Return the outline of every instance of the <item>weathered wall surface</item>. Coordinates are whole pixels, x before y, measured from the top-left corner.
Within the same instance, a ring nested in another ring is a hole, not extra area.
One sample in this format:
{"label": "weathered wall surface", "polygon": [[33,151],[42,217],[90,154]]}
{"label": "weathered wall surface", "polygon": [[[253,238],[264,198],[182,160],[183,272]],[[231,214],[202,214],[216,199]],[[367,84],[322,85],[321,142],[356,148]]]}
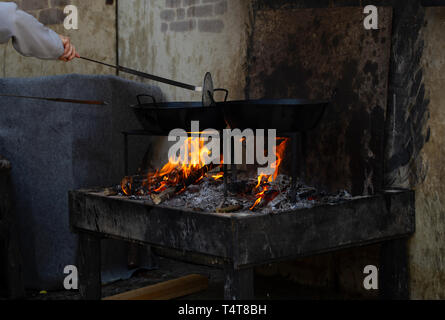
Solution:
{"label": "weathered wall surface", "polygon": [[445,299],[445,189],[445,168],[443,161],[445,154],[444,142],[445,138],[445,94],[443,90],[445,86],[445,39],[443,35],[445,24],[445,8],[428,8],[425,13],[426,26],[422,31],[425,45],[421,62],[423,72],[426,95],[429,100],[429,120],[422,126],[426,132],[430,129],[430,136],[416,160],[421,163],[423,170],[422,179],[417,182],[416,189],[416,232],[410,244],[411,268],[412,281],[411,286],[413,299]]}
{"label": "weathered wall surface", "polygon": [[[379,8],[379,31],[368,31],[363,28],[363,14],[361,8],[295,9],[264,8],[255,12],[255,25],[249,59],[249,87],[247,91],[251,98],[275,98],[306,97],[314,99],[330,99],[335,88],[337,93],[318,128],[309,133],[306,180],[320,188],[328,188],[332,191],[344,189],[355,194],[372,194],[382,189],[383,140],[386,109],[392,14],[392,8]],[[264,274],[278,273],[305,285],[330,286],[339,293],[350,292],[368,297],[377,293],[363,289],[363,268],[367,265],[379,265],[379,246],[364,247],[275,265],[270,269],[264,268],[257,270]]]}
{"label": "weathered wall surface", "polygon": [[[58,33],[69,36],[81,55],[114,63],[116,58],[115,13],[115,5],[107,5],[105,0],[86,1],[82,0],[21,0],[16,2],[18,6]],[[57,61],[45,61],[32,58],[24,57],[17,53],[10,43],[0,45],[0,77],[28,77],[54,75],[58,75],[70,73],[89,74],[115,74],[114,70],[109,68],[79,60],[68,63]],[[63,9],[66,4],[77,5],[79,13],[79,30],[65,30],[63,23],[64,18]]]}
{"label": "weathered wall surface", "polygon": [[[443,36],[443,30],[445,23],[445,8],[423,8],[417,0],[348,1],[319,1],[255,0],[256,7],[262,9],[340,6],[344,5],[359,6],[369,3],[377,5],[388,5],[394,8],[393,34],[386,134],[387,138],[385,167],[386,171],[385,185],[416,189],[416,232],[410,243],[411,296],[415,299],[436,299],[445,297],[445,250],[443,242],[445,230],[444,207],[444,183],[445,173],[442,161],[445,152],[443,146],[445,130],[443,124],[445,120],[444,105],[445,43]],[[379,248],[374,248],[362,255],[357,250],[315,259],[307,259],[295,263],[274,266],[281,273],[302,283],[334,285],[339,288],[355,289],[359,292],[361,276],[357,272],[357,262],[372,262],[379,252],[371,252]],[[320,279],[321,269],[335,271],[327,274]]]}
{"label": "weathered wall surface", "polygon": [[292,98],[329,99],[331,103],[318,127],[311,131],[304,142],[307,167],[304,177],[307,183],[332,192],[344,189],[355,195],[373,194],[382,189],[384,128],[386,110],[392,18],[392,8],[379,7],[379,30],[368,31],[363,28],[363,10],[359,8],[260,10],[255,15],[255,25],[249,59],[249,87],[247,91],[250,98]]}
{"label": "weathered wall surface", "polygon": [[[215,88],[222,87],[229,90],[229,100],[244,99],[244,91],[246,80],[246,65],[247,50],[250,28],[250,1],[224,0],[126,0],[119,2],[119,55],[120,65],[197,86],[202,86],[205,72],[211,72]],[[161,89],[165,97],[165,101],[201,101],[201,94],[163,84],[156,83]],[[159,167],[167,162],[168,143],[155,138],[150,145],[153,156],[148,166]],[[153,84],[153,82],[121,73],[122,77]],[[218,100],[223,96],[216,96]]]}
{"label": "weathered wall surface", "polygon": [[[237,99],[244,98],[244,91],[246,74],[244,66],[246,59],[246,55],[249,27],[249,1],[225,0],[128,0],[119,2],[120,65],[191,84],[201,86],[206,72],[211,72],[215,87],[224,87],[230,91],[230,99]],[[159,85],[169,101],[201,101],[200,93],[195,93],[166,85]]]}

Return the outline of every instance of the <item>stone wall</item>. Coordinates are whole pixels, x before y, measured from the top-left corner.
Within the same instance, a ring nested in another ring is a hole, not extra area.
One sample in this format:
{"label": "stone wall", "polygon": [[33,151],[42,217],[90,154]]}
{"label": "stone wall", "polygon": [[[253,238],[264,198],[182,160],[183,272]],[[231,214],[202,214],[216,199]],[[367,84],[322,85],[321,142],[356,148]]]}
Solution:
{"label": "stone wall", "polygon": [[165,0],[165,9],[160,12],[160,16],[162,21],[161,28],[163,32],[171,31],[172,32],[183,32],[192,31],[197,28],[199,32],[204,32],[219,33],[223,32],[225,26],[221,16],[228,12],[228,0]]}
{"label": "stone wall", "polygon": [[70,4],[70,0],[18,0],[14,2],[19,6],[19,8],[29,13],[35,17],[41,22],[46,25],[52,25],[59,24],[63,23],[65,16],[63,12],[63,8],[67,5]]}
{"label": "stone wall", "polygon": [[[216,87],[224,87],[230,91],[230,99],[243,98],[246,74],[245,69],[250,19],[250,1],[222,0],[132,0],[119,2],[119,49],[121,65],[190,84],[201,86],[206,72],[211,72]],[[169,101],[180,100],[201,100],[200,94],[191,92],[183,89],[165,85],[160,85]]]}

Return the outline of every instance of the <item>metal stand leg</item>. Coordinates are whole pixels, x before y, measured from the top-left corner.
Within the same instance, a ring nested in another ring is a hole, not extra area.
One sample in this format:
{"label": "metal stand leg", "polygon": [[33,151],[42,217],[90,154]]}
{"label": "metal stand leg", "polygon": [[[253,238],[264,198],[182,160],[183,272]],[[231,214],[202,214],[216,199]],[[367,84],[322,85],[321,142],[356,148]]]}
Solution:
{"label": "metal stand leg", "polygon": [[302,135],[298,133],[293,133],[290,135],[291,141],[291,148],[292,166],[291,170],[292,180],[292,186],[291,201],[295,202],[297,197],[297,188],[298,180],[303,178],[302,157],[303,159],[302,150]]}
{"label": "metal stand leg", "polygon": [[224,178],[224,197],[227,198],[228,194],[228,167],[225,163],[223,166],[223,171],[224,175],[223,180]]}
{"label": "metal stand leg", "polygon": [[135,269],[141,267],[149,268],[150,269],[154,269],[158,267],[156,258],[152,250],[151,246],[147,245],[141,245],[133,243],[129,243],[128,264],[128,269]]}
{"label": "metal stand leg", "polygon": [[225,267],[225,271],[224,300],[254,300],[254,273],[253,268],[244,269],[240,270],[235,270],[232,265],[230,265]]}
{"label": "metal stand leg", "polygon": [[386,242],[381,246],[380,261],[379,282],[380,298],[387,300],[406,300],[410,298],[409,273],[408,258],[407,239],[399,239]]}
{"label": "metal stand leg", "polygon": [[124,138],[124,166],[125,176],[128,176],[129,174],[129,170],[128,149],[128,134],[124,132],[123,134]]}
{"label": "metal stand leg", "polygon": [[231,183],[236,183],[237,181],[237,166],[235,163],[235,147],[233,142],[231,145],[231,154],[232,156],[230,169],[231,173]]}
{"label": "metal stand leg", "polygon": [[[228,170],[227,159],[223,159],[223,163],[222,167],[224,175],[223,179],[224,183],[224,198],[227,198],[228,194]],[[224,139],[220,139],[220,151],[223,155],[224,153]],[[220,132],[219,130],[220,136],[221,137],[225,136],[224,135],[223,130],[221,130]]]}
{"label": "metal stand leg", "polygon": [[84,233],[80,233],[79,236],[78,261],[79,269],[79,288],[82,300],[101,300],[101,256],[100,239],[99,237]]}

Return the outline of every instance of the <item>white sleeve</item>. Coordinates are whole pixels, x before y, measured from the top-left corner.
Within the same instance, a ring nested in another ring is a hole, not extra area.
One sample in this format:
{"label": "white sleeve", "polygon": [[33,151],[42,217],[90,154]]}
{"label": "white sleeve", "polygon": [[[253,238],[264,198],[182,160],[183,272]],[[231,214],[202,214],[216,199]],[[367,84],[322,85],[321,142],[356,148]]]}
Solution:
{"label": "white sleeve", "polygon": [[62,42],[57,33],[46,27],[38,21],[32,16],[18,9],[16,3],[7,2],[5,3],[0,3],[0,43],[6,43],[11,37],[14,48],[20,53],[25,56],[31,56],[42,59],[54,60],[59,58],[64,52],[64,47]]}

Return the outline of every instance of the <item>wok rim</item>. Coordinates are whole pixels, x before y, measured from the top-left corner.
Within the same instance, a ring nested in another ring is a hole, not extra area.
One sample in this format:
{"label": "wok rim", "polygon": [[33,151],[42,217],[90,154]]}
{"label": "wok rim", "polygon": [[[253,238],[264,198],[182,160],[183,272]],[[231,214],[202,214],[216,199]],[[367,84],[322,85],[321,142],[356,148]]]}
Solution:
{"label": "wok rim", "polygon": [[320,100],[302,99],[290,98],[288,99],[260,99],[244,100],[240,100],[228,101],[221,104],[226,105],[241,105],[243,104],[251,106],[262,106],[266,105],[281,106],[290,106],[295,107],[307,105],[326,105],[332,103],[328,100]]}
{"label": "wok rim", "polygon": [[181,110],[179,109],[188,110],[193,109],[193,110],[201,108],[201,109],[205,109],[214,110],[214,107],[210,106],[209,107],[203,106],[202,102],[196,101],[192,102],[169,102],[155,103],[157,104],[151,103],[134,105],[130,105],[130,107],[134,109],[149,110],[156,110],[160,111],[169,110]]}
{"label": "wok rim", "polygon": [[202,102],[196,101],[174,102],[148,103],[144,104],[130,105],[130,108],[148,110],[165,110],[194,109],[213,110],[217,107],[221,108],[233,106],[235,105],[239,107],[240,105],[257,106],[266,106],[264,105],[280,107],[296,107],[318,105],[327,105],[332,102],[328,100],[294,99],[254,99],[252,100],[237,100],[222,102],[217,102],[215,106],[204,106]]}

